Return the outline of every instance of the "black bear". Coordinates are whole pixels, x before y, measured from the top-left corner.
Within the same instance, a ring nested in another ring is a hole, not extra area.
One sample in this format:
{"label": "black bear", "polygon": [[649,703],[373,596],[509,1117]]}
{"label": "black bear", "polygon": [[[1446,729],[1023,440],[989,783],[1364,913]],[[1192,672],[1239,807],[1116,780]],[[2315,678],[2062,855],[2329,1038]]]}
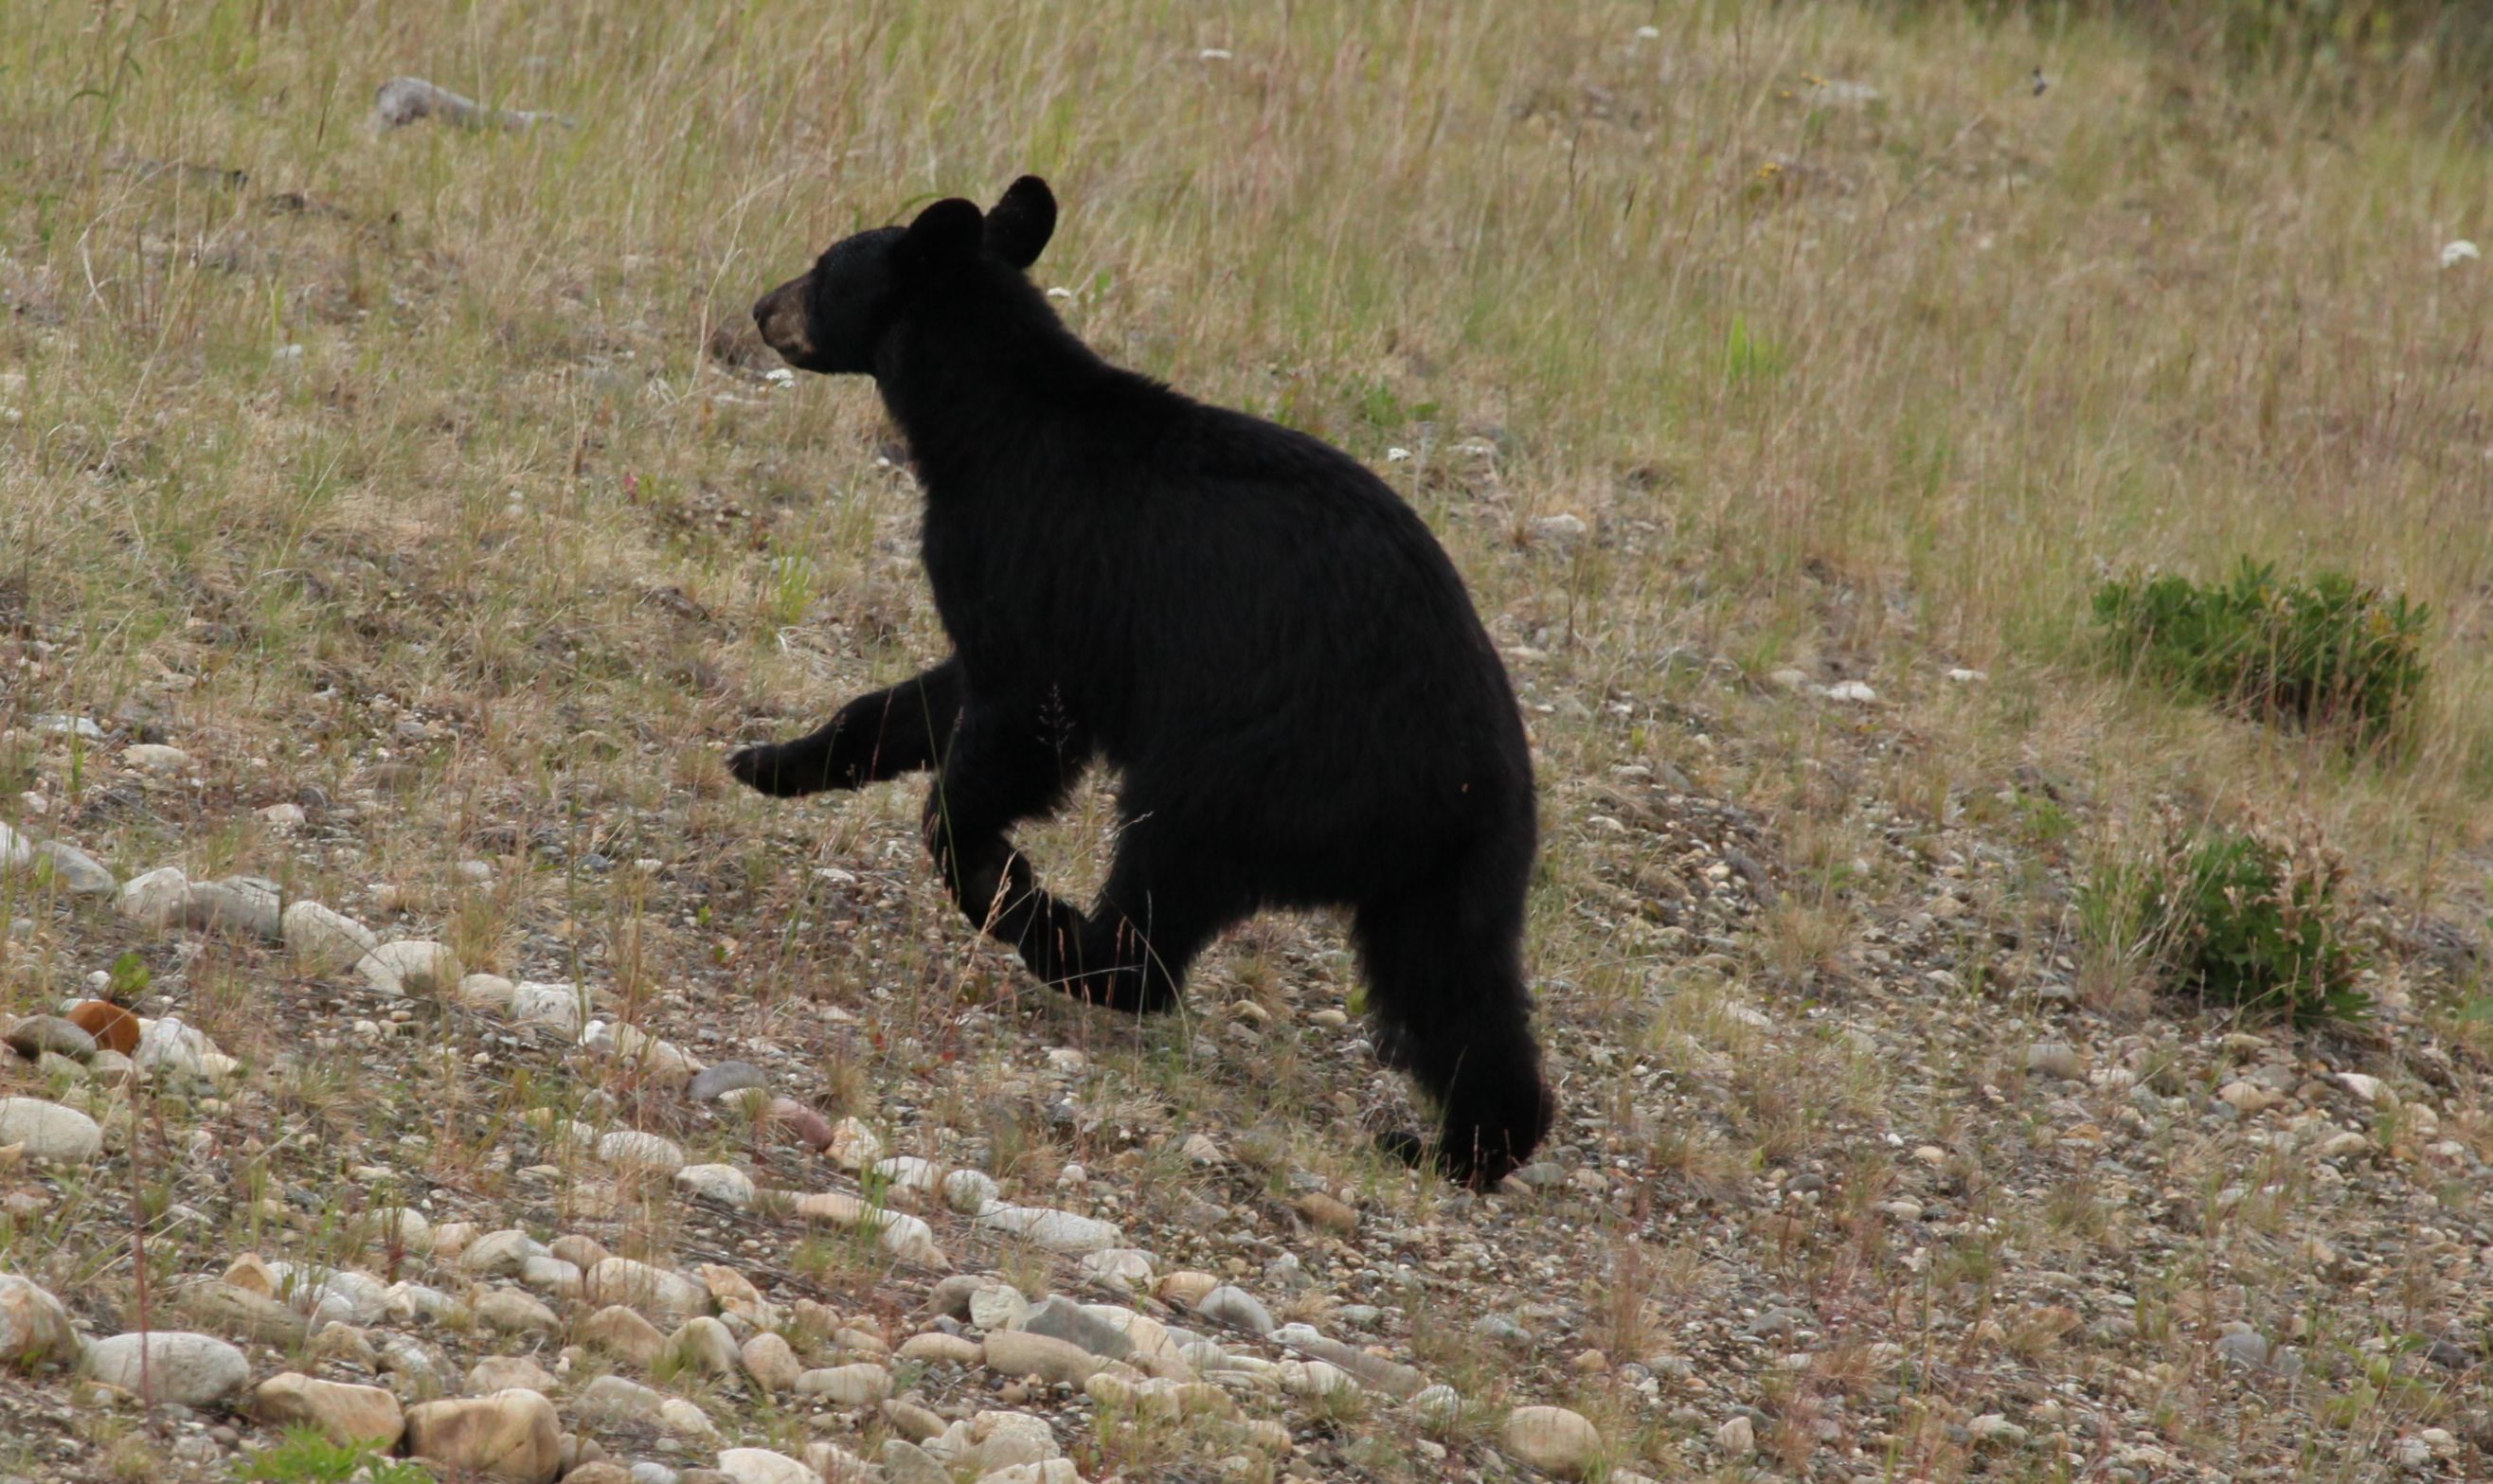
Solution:
{"label": "black bear", "polygon": [[[1224,928],[1263,907],[1349,906],[1380,1059],[1414,1076],[1439,1105],[1434,1148],[1404,1133],[1386,1143],[1475,1186],[1496,1182],[1531,1153],[1552,1121],[1519,954],[1537,826],[1528,745],[1508,678],[1453,565],[1419,517],[1368,469],[1319,440],[1236,411],[1205,405],[1097,357],[1065,327],[1025,274],[1053,234],[1057,205],[1043,181],[1022,177],[988,213],[958,197],[928,205],[911,223],[849,236],[753,308],[762,336],[793,368],[872,375],[911,452],[923,490],[922,561],[953,656],[912,680],[851,701],[809,736],[735,753],[734,776],[773,796],[853,788],[927,767],[936,773],[923,813],[926,845],[960,907],[1044,980],[1088,1002],[1133,1013],[1169,1009],[1191,961]],[[1006,832],[1055,807],[1095,760],[1119,769],[1121,828],[1107,883],[1088,913],[1041,889]]]}

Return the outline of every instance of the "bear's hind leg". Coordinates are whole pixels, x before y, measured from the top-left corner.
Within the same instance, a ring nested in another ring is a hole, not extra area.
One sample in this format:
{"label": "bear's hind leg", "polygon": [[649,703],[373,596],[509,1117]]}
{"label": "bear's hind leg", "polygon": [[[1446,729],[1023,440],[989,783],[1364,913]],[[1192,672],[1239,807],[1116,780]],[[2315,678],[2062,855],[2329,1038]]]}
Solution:
{"label": "bear's hind leg", "polygon": [[1513,910],[1468,911],[1459,892],[1410,892],[1359,905],[1352,930],[1370,987],[1374,1038],[1382,1063],[1408,1073],[1439,1104],[1438,1131],[1432,1143],[1407,1132],[1387,1136],[1386,1148],[1416,1163],[1432,1158],[1452,1179],[1482,1189],[1494,1184],[1529,1157],[1549,1129],[1555,1112],[1530,1024],[1529,998],[1519,964],[1520,910],[1519,884]]}

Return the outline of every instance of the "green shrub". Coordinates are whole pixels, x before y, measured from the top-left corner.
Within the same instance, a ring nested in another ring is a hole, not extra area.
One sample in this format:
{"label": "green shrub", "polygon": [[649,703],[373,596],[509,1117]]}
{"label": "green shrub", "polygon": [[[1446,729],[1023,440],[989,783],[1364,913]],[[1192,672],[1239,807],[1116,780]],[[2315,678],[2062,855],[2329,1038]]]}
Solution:
{"label": "green shrub", "polygon": [[2321,573],[2305,583],[2280,583],[2272,567],[2244,560],[2231,583],[2201,585],[2178,575],[2106,582],[2093,596],[2094,614],[2122,667],[2267,722],[2343,731],[2351,740],[2369,743],[2388,735],[2411,708],[2425,680],[2420,646],[2427,610],[2335,573]]}
{"label": "green shrub", "polygon": [[2148,853],[2118,856],[2095,871],[2079,891],[2080,929],[2090,947],[2144,962],[2165,993],[2211,1005],[2302,1024],[2361,1020],[2370,1010],[2369,996],[2356,982],[2361,960],[2349,941],[2343,860],[2309,828],[2286,838],[2261,828],[2185,827],[2168,818],[2160,845]]}

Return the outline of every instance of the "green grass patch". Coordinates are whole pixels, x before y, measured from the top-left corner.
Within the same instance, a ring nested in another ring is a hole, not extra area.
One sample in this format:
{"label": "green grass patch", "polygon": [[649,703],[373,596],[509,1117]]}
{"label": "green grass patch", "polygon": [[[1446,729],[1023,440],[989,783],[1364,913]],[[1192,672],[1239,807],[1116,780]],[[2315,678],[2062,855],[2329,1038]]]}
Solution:
{"label": "green grass patch", "polygon": [[2351,942],[2343,861],[2312,829],[2288,837],[2263,828],[2187,827],[2168,820],[2162,842],[2149,852],[2116,855],[2093,872],[2079,892],[2080,929],[2088,949],[2142,964],[2166,995],[2299,1025],[2362,1020],[2369,1012],[2370,997],[2356,981],[2362,960]]}
{"label": "green grass patch", "polygon": [[234,1478],[242,1484],[342,1484],[359,1478],[369,1484],[429,1484],[433,1476],[421,1465],[384,1458],[370,1441],[344,1443],[333,1441],[315,1426],[299,1425],[286,1428],[279,1443],[247,1452],[234,1464]]}
{"label": "green grass patch", "polygon": [[2244,559],[2230,582],[2202,584],[2175,575],[2106,582],[2093,595],[2094,615],[2118,664],[2135,673],[2262,721],[2343,732],[2353,741],[2370,744],[2396,733],[2420,693],[2427,673],[2420,650],[2428,610],[2337,573],[2323,572],[2302,582],[2280,581],[2273,567]]}

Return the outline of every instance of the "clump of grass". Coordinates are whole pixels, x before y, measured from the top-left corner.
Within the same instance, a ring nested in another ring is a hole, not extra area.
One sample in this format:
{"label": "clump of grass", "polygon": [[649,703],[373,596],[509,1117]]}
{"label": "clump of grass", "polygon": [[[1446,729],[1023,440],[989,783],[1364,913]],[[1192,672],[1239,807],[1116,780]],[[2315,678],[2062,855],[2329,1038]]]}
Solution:
{"label": "clump of grass", "polygon": [[314,1426],[298,1425],[287,1428],[277,1444],[248,1452],[235,1462],[234,1477],[241,1484],[336,1484],[359,1478],[373,1484],[421,1484],[432,1477],[419,1465],[383,1458],[372,1442],[335,1442]]}
{"label": "clump of grass", "polygon": [[2285,835],[2262,826],[2191,828],[2168,817],[2160,844],[2148,852],[2114,856],[2093,871],[2079,892],[2080,930],[2090,951],[2143,965],[2154,984],[2167,994],[2298,1025],[2360,1020],[2368,1014],[2371,999],[2357,982],[2361,959],[2350,940],[2343,860],[2311,827]]}
{"label": "clump of grass", "polygon": [[2420,649],[2427,609],[2331,571],[2299,582],[2280,581],[2273,566],[2244,559],[2230,582],[2202,584],[2177,575],[2108,581],[2093,595],[2094,615],[2123,668],[2265,722],[2336,731],[2366,745],[2392,735],[2421,691],[2426,671]]}

